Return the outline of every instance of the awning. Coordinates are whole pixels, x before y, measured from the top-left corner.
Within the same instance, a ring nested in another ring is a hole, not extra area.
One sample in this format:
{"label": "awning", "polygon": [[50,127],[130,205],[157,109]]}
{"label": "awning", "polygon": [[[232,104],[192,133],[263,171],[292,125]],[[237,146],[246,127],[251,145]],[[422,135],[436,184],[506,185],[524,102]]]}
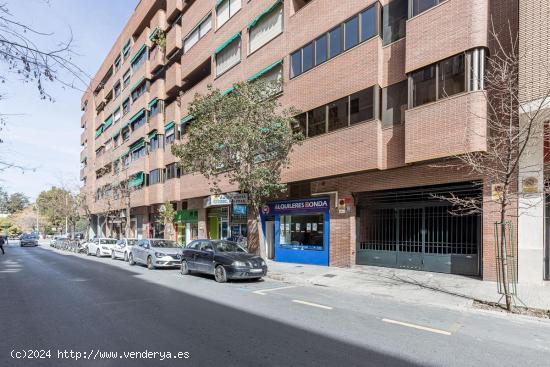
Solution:
{"label": "awning", "polygon": [[127,39],[129,40],[124,44],[123,49],[123,51],[127,51],[125,50],[129,49],[131,41],[131,39]]}
{"label": "awning", "polygon": [[168,123],[164,126],[164,130],[165,132],[173,128],[175,124],[174,121],[172,121]]}
{"label": "awning", "polygon": [[156,137],[158,133],[156,129],[152,130],[152,131],[148,133],[148,138],[151,139],[155,137],[155,135]]}
{"label": "awning", "polygon": [[104,131],[109,127],[112,125],[113,121],[113,117],[112,115],[110,116],[105,121],[103,127],[103,131]]}
{"label": "awning", "polygon": [[217,0],[216,3],[216,9],[222,4],[225,0]]}
{"label": "awning", "polygon": [[129,121],[130,124],[134,122],[138,119],[145,113],[145,109],[143,108],[133,116]]}
{"label": "awning", "polygon": [[142,52],[144,52],[147,46],[144,44],[143,44],[131,59],[131,63],[133,63],[141,56]]}
{"label": "awning", "polygon": [[251,76],[248,80],[249,81],[253,81],[259,78],[263,75],[267,73],[276,67],[282,65],[283,61],[284,60],[280,60],[272,64],[261,70],[255,74]]}
{"label": "awning", "polygon": [[132,87],[130,90],[130,93],[133,93],[134,90],[141,85],[142,82],[144,81],[145,77],[141,77]]}
{"label": "awning", "polygon": [[241,36],[241,32],[239,32],[226,41],[215,50],[214,53],[216,55],[222,51],[222,50]]}
{"label": "awning", "polygon": [[150,40],[152,41],[160,30],[157,26],[151,33],[149,37],[149,41]]}
{"label": "awning", "polygon": [[133,152],[142,148],[145,146],[145,142],[143,138],[141,138],[129,146],[129,151],[132,152]]}
{"label": "awning", "polygon": [[158,98],[155,98],[149,102],[148,105],[148,109],[151,109],[153,105],[154,106],[158,101]]}
{"label": "awning", "polygon": [[144,174],[143,172],[139,172],[134,175],[132,179],[129,180],[128,187],[131,188],[142,186],[144,182]]}
{"label": "awning", "polygon": [[180,124],[184,124],[188,123],[193,120],[193,116],[191,115],[187,115],[187,116],[183,118],[180,120]]}
{"label": "awning", "polygon": [[103,130],[103,123],[97,130],[96,128],[95,137],[96,139],[102,134]]}
{"label": "awning", "polygon": [[251,29],[253,27],[259,22],[261,18],[268,14],[275,9],[282,3],[283,3],[283,0],[277,0],[276,2],[263,12],[259,15],[253,20],[248,24],[247,29]]}
{"label": "awning", "polygon": [[226,90],[227,91],[222,92],[222,96],[225,96],[231,93],[235,90],[235,87],[232,87]]}

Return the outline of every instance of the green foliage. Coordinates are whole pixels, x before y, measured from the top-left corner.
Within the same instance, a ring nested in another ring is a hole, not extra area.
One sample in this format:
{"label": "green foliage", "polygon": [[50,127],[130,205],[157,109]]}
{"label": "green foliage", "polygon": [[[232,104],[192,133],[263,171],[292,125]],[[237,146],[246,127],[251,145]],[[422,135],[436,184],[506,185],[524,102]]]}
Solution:
{"label": "green foliage", "polygon": [[247,193],[254,211],[266,200],[286,190],[286,185],[280,183],[281,170],[289,164],[288,156],[294,144],[299,143],[303,138],[303,134],[294,131],[293,127],[297,126],[297,121],[292,117],[299,113],[294,108],[283,110],[274,95],[280,90],[280,83],[258,80],[253,82],[244,82],[234,85],[234,90],[227,95],[211,88],[206,95],[196,95],[194,100],[190,105],[189,111],[193,118],[186,142],[172,147],[173,154],[180,159],[180,165],[185,173],[199,173],[207,178],[214,193],[220,193],[219,183],[223,178],[233,184],[237,184],[241,192]]}
{"label": "green foliage", "polygon": [[7,201],[6,204],[6,209],[9,214],[13,214],[21,211],[26,207],[28,206],[30,202],[28,197],[22,193],[14,193],[9,196]]}
{"label": "green foliage", "polygon": [[36,201],[40,211],[40,215],[44,217],[47,221],[47,224],[52,227],[60,227],[65,225],[65,217],[67,217],[70,224],[74,225],[80,218],[78,210],[79,205],[77,196],[73,194],[69,191],[61,188],[53,187],[50,190],[41,192]]}
{"label": "green foliage", "polygon": [[163,50],[163,53],[166,49],[166,35],[164,31],[160,30],[159,30],[155,36],[152,41],[156,44],[157,44],[160,49]]}
{"label": "green foliage", "polygon": [[159,220],[161,223],[166,225],[173,224],[176,214],[176,210],[174,209],[172,204],[168,201],[163,204],[161,211],[160,210]]}

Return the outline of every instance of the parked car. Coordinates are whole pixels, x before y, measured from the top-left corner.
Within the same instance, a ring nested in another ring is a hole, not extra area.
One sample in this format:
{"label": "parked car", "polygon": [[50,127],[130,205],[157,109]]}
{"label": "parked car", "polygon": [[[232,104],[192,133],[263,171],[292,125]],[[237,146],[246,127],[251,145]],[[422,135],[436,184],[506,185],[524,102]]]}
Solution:
{"label": "parked car", "polygon": [[21,247],[26,246],[38,246],[38,237],[34,235],[30,234],[24,234],[19,238],[20,242],[20,245]]}
{"label": "parked car", "polygon": [[137,240],[138,239],[134,239],[124,238],[117,241],[113,248],[111,256],[114,260],[115,259],[119,258],[125,260],[123,261],[128,261],[130,252],[131,252],[132,247],[136,244]]}
{"label": "parked car", "polygon": [[178,267],[181,262],[181,247],[176,241],[160,239],[143,239],[138,241],[136,245],[133,246],[129,255],[129,265],[142,264],[147,265],[148,269],[152,270],[158,267]]}
{"label": "parked car", "polygon": [[63,241],[67,239],[67,236],[63,235],[57,235],[53,236],[50,242],[50,246],[55,247],[57,247],[58,243],[58,242]]}
{"label": "parked car", "polygon": [[116,239],[106,238],[97,238],[93,240],[86,243],[85,246],[87,246],[87,255],[91,255],[93,254],[98,257],[105,256],[111,256],[113,248],[117,241]]}
{"label": "parked car", "polygon": [[267,263],[259,256],[251,254],[237,243],[225,240],[196,240],[189,243],[182,251],[181,274],[185,275],[191,272],[197,272],[214,275],[216,281],[221,283],[225,282],[229,279],[259,279],[267,274]]}

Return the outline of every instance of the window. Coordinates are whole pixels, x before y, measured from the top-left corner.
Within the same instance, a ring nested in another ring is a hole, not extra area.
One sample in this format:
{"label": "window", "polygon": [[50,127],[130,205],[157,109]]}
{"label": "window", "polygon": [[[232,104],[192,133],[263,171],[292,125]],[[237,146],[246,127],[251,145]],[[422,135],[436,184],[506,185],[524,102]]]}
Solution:
{"label": "window", "polygon": [[162,145],[163,139],[162,141],[162,136],[159,137],[159,135],[155,133],[154,135],[150,135],[149,138],[149,149],[150,151],[154,151],[158,149],[162,148],[163,144]]}
{"label": "window", "polygon": [[240,34],[222,49],[217,51],[216,56],[216,75],[218,76],[222,74],[240,62],[241,58],[241,39]]}
{"label": "window", "polygon": [[314,55],[313,50],[313,43],[311,43],[303,47],[302,52],[302,72],[305,72],[313,68],[314,63],[313,59]]}
{"label": "window", "polygon": [[114,121],[115,123],[119,121],[121,118],[122,116],[121,109],[120,107],[116,109],[113,114]]}
{"label": "window", "polygon": [[365,41],[371,38],[376,35],[377,35],[378,31],[378,4],[374,5],[376,6],[372,6],[360,14],[361,20],[361,42]]}
{"label": "window", "polygon": [[122,161],[123,167],[127,168],[129,165],[130,161],[130,157],[128,154],[122,157]]}
{"label": "window", "polygon": [[128,58],[130,50],[131,43],[131,39],[129,39],[123,47],[122,52],[123,60],[126,60]]}
{"label": "window", "polygon": [[152,185],[163,182],[163,174],[162,169],[156,169],[149,172],[149,185]]}
{"label": "window", "polygon": [[129,127],[125,127],[121,130],[121,134],[123,141],[127,141],[129,139],[130,135],[130,131]]}
{"label": "window", "polygon": [[333,131],[348,126],[348,97],[345,97],[328,105],[328,132]]}
{"label": "window", "polygon": [[374,118],[374,89],[375,88],[371,87],[350,96],[350,125],[370,120]]}
{"label": "window", "polygon": [[115,72],[119,70],[121,65],[121,55],[118,55],[114,62],[114,68]]}
{"label": "window", "polygon": [[148,56],[147,51],[147,47],[144,45],[137,53],[132,60],[131,67],[132,71],[134,71],[134,72],[140,68],[142,64],[146,61]]}
{"label": "window", "polygon": [[268,13],[249,25],[249,37],[250,41],[249,48],[249,53],[251,53],[258,49],[283,32],[283,8],[282,4],[278,4]]}
{"label": "window", "polygon": [[146,123],[146,116],[144,112],[131,122],[131,127],[133,132],[134,131],[142,126]]}
{"label": "window", "polygon": [[105,151],[109,151],[110,150],[113,148],[113,141],[112,139],[108,139],[105,143]]}
{"label": "window", "polygon": [[130,100],[128,97],[127,99],[123,101],[122,106],[123,112],[123,116],[127,114],[129,112],[130,108]]}
{"label": "window", "polygon": [[308,137],[313,137],[322,134],[326,133],[326,106],[322,106],[308,112]]}
{"label": "window", "polygon": [[155,116],[159,113],[162,113],[163,101],[161,100],[156,100],[150,107],[149,118],[151,118]]}
{"label": "window", "polygon": [[359,21],[357,16],[345,22],[345,49],[347,50],[355,46],[359,43]]}
{"label": "window", "polygon": [[405,121],[405,111],[407,108],[408,101],[407,90],[407,81],[405,80],[382,89],[382,93],[381,120],[384,127],[402,123]]}
{"label": "window", "polygon": [[415,16],[441,3],[446,0],[411,0],[412,4],[412,8],[411,10],[412,12],[411,16]]}
{"label": "window", "polygon": [[412,89],[412,106],[414,107],[435,101],[437,96],[436,93],[436,65],[432,65],[421,70],[411,73]]}
{"label": "window", "polygon": [[327,61],[328,57],[328,43],[327,41],[328,39],[326,34],[317,39],[315,42],[315,50],[316,54],[315,59],[315,66],[319,65]]}
{"label": "window", "polygon": [[297,124],[293,127],[293,131],[296,132],[301,132],[305,138],[306,136],[307,138],[307,116],[306,112],[301,114],[295,117]]}
{"label": "window", "polygon": [[218,29],[224,24],[232,17],[241,9],[241,0],[225,0],[216,7],[217,21],[217,27]]}
{"label": "window", "polygon": [[145,147],[143,144],[141,147],[136,149],[132,150],[131,155],[131,160],[134,161],[142,157],[144,157],[146,152]]}
{"label": "window", "polygon": [[130,82],[131,72],[129,68],[124,74],[123,77],[123,89],[125,89],[129,84]]}
{"label": "window", "polygon": [[204,18],[198,26],[191,31],[184,41],[184,53],[187,53],[192,46],[194,45],[211,30],[212,20],[211,14],[209,13],[206,18]]}
{"label": "window", "polygon": [[180,170],[177,164],[173,163],[166,166],[166,180],[168,180],[181,177],[180,176]]}
{"label": "window", "polygon": [[291,2],[292,8],[292,12],[294,13],[298,11],[313,0],[292,0],[292,4]]}
{"label": "window", "polygon": [[291,55],[291,78],[292,78],[301,74],[302,72],[302,63],[301,50],[299,50],[292,54]]}
{"label": "window", "polygon": [[330,46],[330,55],[329,53],[330,58],[332,58],[336,56],[342,52],[342,41],[341,43],[342,36],[341,27],[338,27],[329,32]]}
{"label": "window", "polygon": [[459,93],[464,92],[466,87],[465,70],[465,54],[460,54],[440,62],[438,66],[438,98],[444,98]]}
{"label": "window", "polygon": [[312,250],[322,250],[324,247],[324,215],[322,214],[306,215],[295,214],[291,215],[280,215],[280,221],[279,242],[281,246],[289,246],[293,248],[299,247]]}
{"label": "window", "polygon": [[119,81],[117,81],[113,87],[114,95],[115,100],[121,93],[121,82]]}
{"label": "window", "polygon": [[175,126],[173,126],[167,130],[165,130],[165,146],[174,142],[176,138],[176,135]]}
{"label": "window", "polygon": [[405,37],[406,33],[406,24],[408,9],[408,0],[394,0],[383,7],[382,14],[382,23],[383,45],[386,45]]}
{"label": "window", "polygon": [[132,101],[132,103],[135,103],[137,99],[143,95],[146,92],[147,88],[147,82],[145,79],[141,84],[134,88],[131,93]]}

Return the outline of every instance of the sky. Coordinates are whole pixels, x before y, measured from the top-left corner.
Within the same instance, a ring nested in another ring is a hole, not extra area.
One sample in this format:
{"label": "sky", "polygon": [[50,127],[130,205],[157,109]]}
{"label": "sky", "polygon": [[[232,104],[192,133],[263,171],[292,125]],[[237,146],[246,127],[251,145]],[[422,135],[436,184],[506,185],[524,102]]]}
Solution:
{"label": "sky", "polygon": [[[82,91],[55,85],[47,85],[48,92],[55,98],[54,102],[41,100],[36,85],[22,82],[16,75],[6,73],[5,65],[0,65],[1,75],[7,75],[7,82],[0,85],[0,113],[8,115],[6,125],[0,133],[3,143],[0,144],[0,160],[25,167],[25,172],[12,168],[0,172],[0,184],[8,193],[22,192],[34,200],[40,192],[54,186],[64,186],[77,191],[80,184],[80,136],[82,132],[80,125],[82,113],[80,106]],[[89,75],[93,76],[96,72],[132,13],[139,0],[7,0],[6,5],[15,19],[28,25],[39,31],[54,34],[45,38],[44,45],[53,48],[58,44],[68,40],[72,31],[73,39],[72,47],[75,54],[72,60]]]}

